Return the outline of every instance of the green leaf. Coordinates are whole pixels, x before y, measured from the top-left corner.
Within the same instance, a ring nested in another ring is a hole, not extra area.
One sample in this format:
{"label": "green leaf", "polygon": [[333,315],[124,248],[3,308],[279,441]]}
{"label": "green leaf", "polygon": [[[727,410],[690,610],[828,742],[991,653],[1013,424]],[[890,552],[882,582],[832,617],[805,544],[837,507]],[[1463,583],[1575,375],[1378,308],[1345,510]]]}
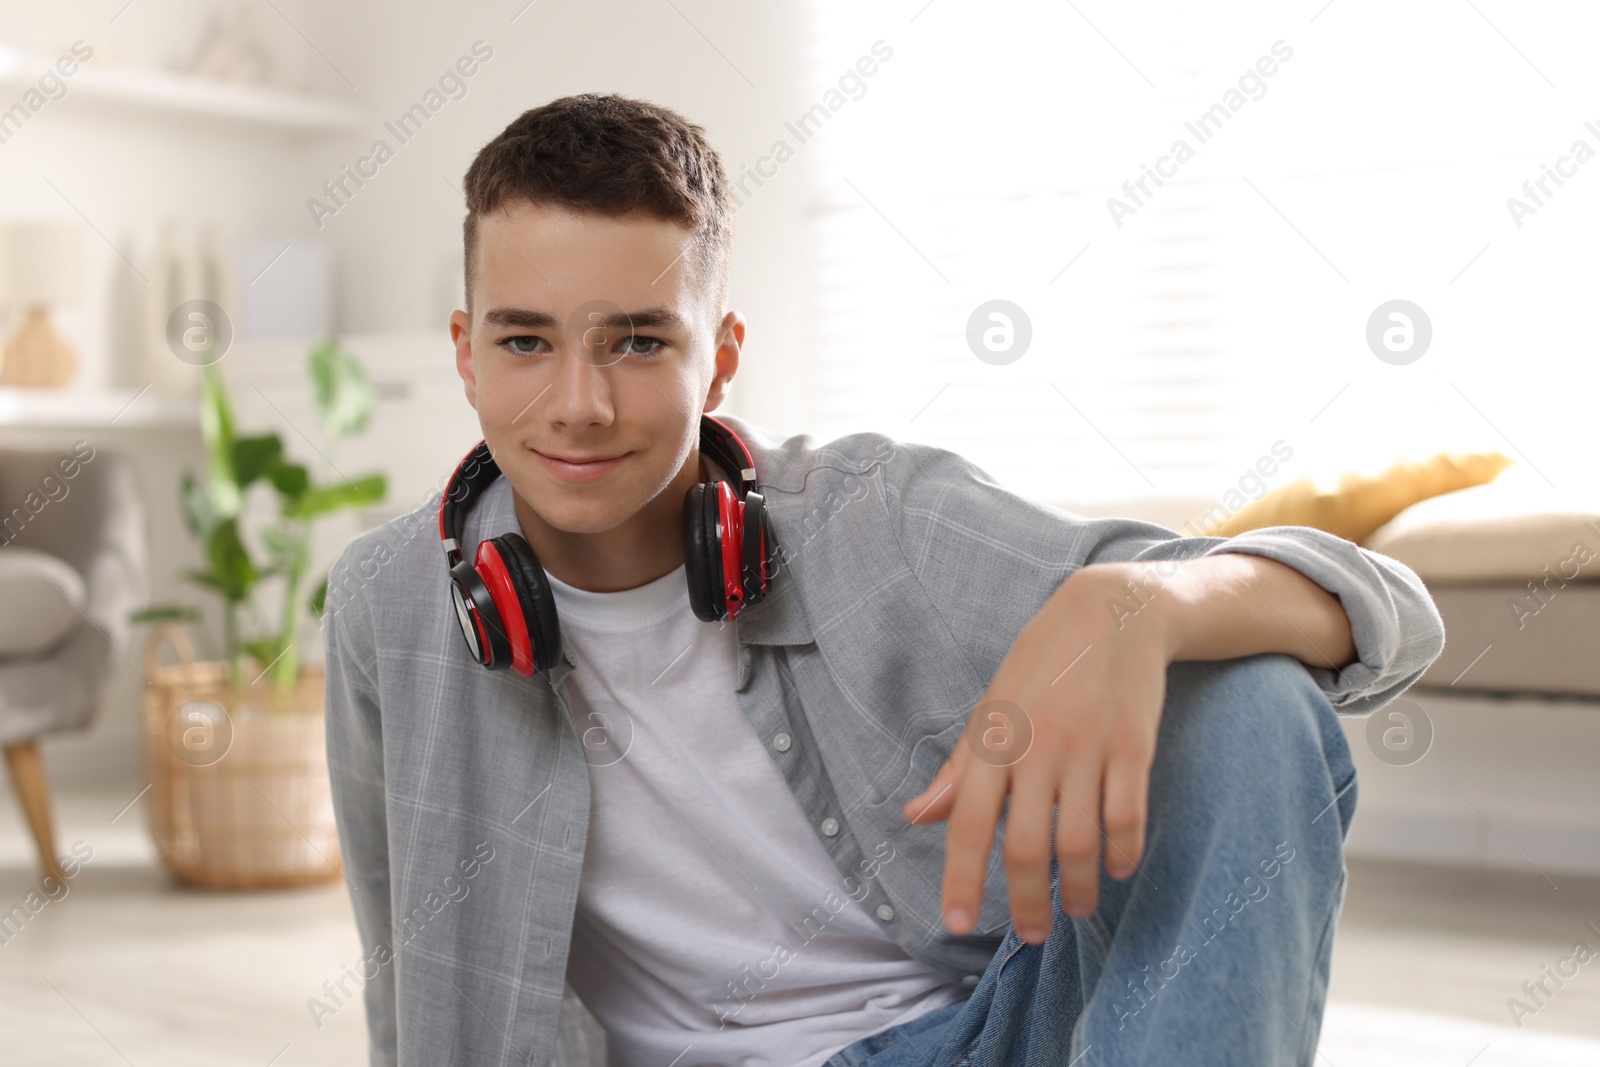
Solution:
{"label": "green leaf", "polygon": [[303,571],[308,561],[310,547],[308,528],[303,534],[304,524],[287,521],[279,524],[264,527],[261,532],[261,539],[273,561],[273,566],[261,572],[262,578],[279,573],[297,573]]}
{"label": "green leaf", "polygon": [[203,542],[208,541],[218,518],[212,509],[210,498],[200,488],[191,472],[185,471],[183,475],[180,495],[185,519],[190,532],[199,540]]}
{"label": "green leaf", "polygon": [[242,490],[260,478],[268,475],[281,461],[283,449],[282,442],[277,433],[250,436],[235,440],[232,455],[233,464],[238,486]]}
{"label": "green leaf", "polygon": [[387,493],[386,475],[376,472],[351,481],[314,488],[285,505],[283,512],[285,516],[299,518],[309,517],[347,508],[358,507],[381,501]]}
{"label": "green leaf", "polygon": [[208,547],[212,576],[228,600],[242,601],[248,598],[259,577],[247,550],[240,537],[236,519],[229,518],[219,524],[213,534]]}
{"label": "green leaf", "polygon": [[320,617],[324,612],[328,585],[328,581],[325,576],[315,588],[308,599],[308,606],[313,616]]}
{"label": "green leaf", "polygon": [[181,604],[161,604],[148,607],[128,614],[127,621],[133,623],[174,620],[197,621],[201,620],[201,612],[193,606]]}
{"label": "green leaf", "polygon": [[282,558],[287,552],[289,544],[285,529],[279,526],[269,526],[262,529],[261,538],[263,544],[271,555],[277,558]]}
{"label": "green leaf", "polygon": [[207,453],[207,482],[212,508],[220,518],[228,519],[238,515],[242,501],[242,495],[233,464],[234,438],[233,419],[220,373],[214,364],[203,367],[204,387],[200,412],[201,430]]}
{"label": "green leaf", "polygon": [[305,466],[280,462],[271,469],[268,476],[280,494],[291,499],[302,495],[309,486],[309,474]]}
{"label": "green leaf", "polygon": [[365,429],[375,406],[375,393],[368,377],[360,365],[331,339],[314,346],[308,355],[314,395],[325,433],[331,439],[349,436]]}
{"label": "green leaf", "polygon": [[212,572],[189,568],[182,572],[183,576],[194,582],[216,590],[226,596],[225,586]]}
{"label": "green leaf", "polygon": [[241,642],[242,647],[264,667],[276,661],[283,651],[281,643],[277,635],[257,639],[245,640]]}

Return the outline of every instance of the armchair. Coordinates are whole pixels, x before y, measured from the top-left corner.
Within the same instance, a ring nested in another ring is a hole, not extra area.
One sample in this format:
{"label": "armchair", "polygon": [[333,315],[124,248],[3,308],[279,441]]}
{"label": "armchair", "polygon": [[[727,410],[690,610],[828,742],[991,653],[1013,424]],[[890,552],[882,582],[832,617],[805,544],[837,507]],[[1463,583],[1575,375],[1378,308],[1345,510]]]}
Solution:
{"label": "armchair", "polygon": [[80,441],[73,449],[0,450],[0,746],[46,873],[61,878],[53,837],[48,785],[38,746],[40,738],[61,731],[87,729],[98,713],[101,690],[120,648],[128,647],[128,613],[148,599],[146,515],[131,463],[121,454]]}

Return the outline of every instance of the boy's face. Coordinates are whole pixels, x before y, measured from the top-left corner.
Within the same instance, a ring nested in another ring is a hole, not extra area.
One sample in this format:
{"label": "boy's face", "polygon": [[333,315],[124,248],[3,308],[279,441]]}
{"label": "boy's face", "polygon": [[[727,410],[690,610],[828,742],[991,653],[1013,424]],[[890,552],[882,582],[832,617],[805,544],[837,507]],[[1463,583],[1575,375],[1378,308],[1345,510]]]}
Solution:
{"label": "boy's face", "polygon": [[[615,218],[520,201],[479,219],[470,317],[458,310],[450,317],[457,366],[491,452],[518,495],[545,525],[566,533],[600,533],[633,521],[678,530],[683,490],[700,479],[699,465],[685,466],[698,444],[700,414],[719,405],[736,370],[744,332],[743,317],[714,306],[710,286],[693,267],[687,228],[642,214]],[[574,469],[553,460],[622,457],[613,462]]]}

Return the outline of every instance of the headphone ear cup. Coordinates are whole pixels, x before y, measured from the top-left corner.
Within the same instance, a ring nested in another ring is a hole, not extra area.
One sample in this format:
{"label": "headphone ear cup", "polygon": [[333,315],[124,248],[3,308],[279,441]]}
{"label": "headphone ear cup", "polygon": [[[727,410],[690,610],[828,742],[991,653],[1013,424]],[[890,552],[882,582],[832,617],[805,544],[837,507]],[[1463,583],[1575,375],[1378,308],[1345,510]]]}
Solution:
{"label": "headphone ear cup", "polygon": [[548,670],[561,658],[562,648],[558,615],[550,586],[536,555],[523,537],[515,533],[508,533],[492,539],[507,565],[507,573],[517,594],[532,646],[535,670],[540,671]]}
{"label": "headphone ear cup", "polygon": [[752,491],[746,493],[742,519],[743,533],[741,548],[741,576],[746,606],[759,603],[764,599],[763,580],[767,563],[762,543],[764,534],[768,527],[764,497],[760,494]]}
{"label": "headphone ear cup", "polygon": [[708,589],[714,620],[721,620],[727,618],[726,587],[723,546],[717,532],[721,501],[720,496],[728,484],[724,482],[712,482],[707,485],[703,498],[702,521],[706,571],[709,578]]}
{"label": "headphone ear cup", "polygon": [[[714,488],[715,483],[697,483],[686,491],[683,513],[684,552],[687,582],[691,607],[695,615],[703,621],[717,621],[721,616],[720,566],[712,569],[713,549],[720,547],[715,544],[715,514],[708,509],[715,506],[716,496],[707,488]],[[708,515],[712,521],[708,528]]]}

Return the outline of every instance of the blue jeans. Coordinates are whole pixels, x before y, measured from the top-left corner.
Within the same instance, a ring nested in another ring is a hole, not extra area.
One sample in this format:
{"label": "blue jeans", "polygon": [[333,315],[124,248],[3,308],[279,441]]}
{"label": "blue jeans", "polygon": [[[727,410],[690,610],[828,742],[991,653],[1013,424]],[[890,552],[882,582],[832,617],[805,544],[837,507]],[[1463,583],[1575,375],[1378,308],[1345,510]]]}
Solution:
{"label": "blue jeans", "polygon": [[1181,1063],[1194,1067],[1282,1067],[1312,1064],[1326,996],[1334,933],[1347,884],[1342,849],[1356,804],[1355,771],[1343,730],[1329,701],[1300,663],[1283,654],[1265,654],[1233,660],[1171,663],[1150,781],[1146,851],[1137,872],[1126,881],[1113,880],[1102,868],[1097,909],[1090,917],[1075,920],[1060,908],[1058,863],[1052,861],[1053,930],[1044,945],[1028,945],[1010,928],[970,997],[859,1040],[830,1058],[826,1067],[1124,1067]]}

